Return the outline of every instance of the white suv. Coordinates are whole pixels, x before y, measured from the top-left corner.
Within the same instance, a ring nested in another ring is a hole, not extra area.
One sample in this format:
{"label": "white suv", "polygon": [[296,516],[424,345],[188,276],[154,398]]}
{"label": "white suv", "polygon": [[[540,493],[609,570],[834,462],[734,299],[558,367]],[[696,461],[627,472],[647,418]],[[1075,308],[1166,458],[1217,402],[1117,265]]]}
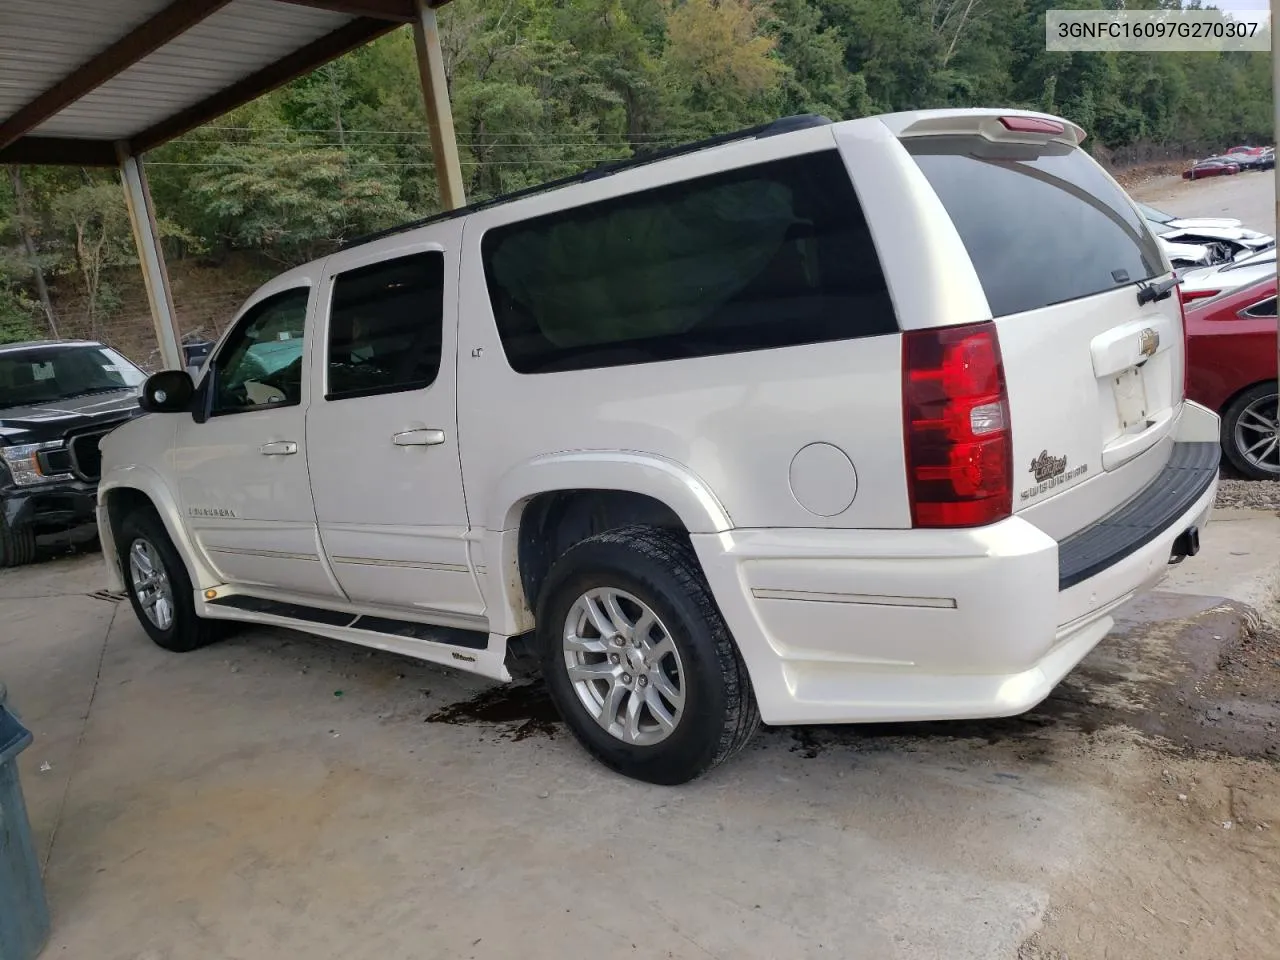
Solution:
{"label": "white suv", "polygon": [[1183,322],[1169,267],[1139,211],[1078,145],[1084,132],[1063,120],[1014,110],[914,112],[842,122],[800,117],[405,226],[288,272],[257,291],[213,352],[196,387],[185,372],[158,373],[143,388],[145,415],[106,440],[98,520],[117,586],[127,586],[142,625],[163,648],[189,651],[210,639],[218,619],[290,626],[507,680],[521,650],[535,655],[561,713],[582,744],[613,769],[654,783],[683,783],[739,750],[758,725],[992,717],[1028,711],[1110,630],[1110,612],[1196,548],[1216,491],[1219,429],[1215,414],[1184,400]]}

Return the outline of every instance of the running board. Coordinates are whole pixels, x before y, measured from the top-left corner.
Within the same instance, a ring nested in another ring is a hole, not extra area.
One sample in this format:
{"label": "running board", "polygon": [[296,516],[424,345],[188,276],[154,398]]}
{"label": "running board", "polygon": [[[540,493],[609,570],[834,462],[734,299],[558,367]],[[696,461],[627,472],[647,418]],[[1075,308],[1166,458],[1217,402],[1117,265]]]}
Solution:
{"label": "running board", "polygon": [[249,612],[268,615],[299,622],[349,629],[373,634],[426,641],[472,650],[485,650],[488,645],[488,634],[483,631],[455,628],[377,616],[363,615],[252,596],[236,594],[207,600],[208,605],[229,607]]}

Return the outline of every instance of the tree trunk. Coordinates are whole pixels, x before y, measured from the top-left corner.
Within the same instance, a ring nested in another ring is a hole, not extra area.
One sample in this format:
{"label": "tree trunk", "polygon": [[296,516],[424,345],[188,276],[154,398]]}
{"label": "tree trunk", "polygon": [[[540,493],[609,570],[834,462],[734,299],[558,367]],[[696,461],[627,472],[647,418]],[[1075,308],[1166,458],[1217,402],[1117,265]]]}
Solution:
{"label": "tree trunk", "polygon": [[18,230],[28,262],[33,274],[39,298],[47,319],[52,338],[59,339],[56,317],[43,271],[38,259],[36,249],[28,228],[28,213],[19,165],[15,164],[10,167],[10,176],[15,196]]}

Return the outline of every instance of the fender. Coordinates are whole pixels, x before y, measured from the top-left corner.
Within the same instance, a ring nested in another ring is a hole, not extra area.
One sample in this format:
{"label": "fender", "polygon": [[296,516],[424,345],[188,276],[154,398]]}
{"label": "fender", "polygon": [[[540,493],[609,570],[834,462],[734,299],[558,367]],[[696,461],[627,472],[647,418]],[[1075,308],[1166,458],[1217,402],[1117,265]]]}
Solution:
{"label": "fender", "polygon": [[106,509],[107,494],[116,489],[131,489],[145,494],[153,503],[170,538],[184,562],[195,588],[200,589],[221,585],[222,580],[204,560],[202,554],[190,537],[175,498],[161,475],[146,465],[130,464],[113,468],[101,480],[98,490],[98,526],[112,589],[123,589],[124,583]]}
{"label": "fender", "polygon": [[622,450],[567,451],[541,456],[511,468],[494,486],[484,513],[483,553],[486,563],[484,590],[491,631],[508,636],[524,633],[533,628],[533,616],[520,580],[518,562],[518,531],[521,514],[528,501],[537,494],[576,489],[615,490],[645,495],[666,504],[677,515],[690,533],[722,533],[734,527],[728,512],[709,487],[683,464],[654,454]]}

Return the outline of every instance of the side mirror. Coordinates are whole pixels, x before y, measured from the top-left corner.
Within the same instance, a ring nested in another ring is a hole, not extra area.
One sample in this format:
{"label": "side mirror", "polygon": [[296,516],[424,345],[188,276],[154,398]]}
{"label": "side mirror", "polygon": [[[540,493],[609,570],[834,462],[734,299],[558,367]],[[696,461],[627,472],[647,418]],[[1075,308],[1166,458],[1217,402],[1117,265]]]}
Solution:
{"label": "side mirror", "polygon": [[139,398],[139,406],[147,413],[177,413],[190,411],[194,389],[194,384],[190,374],[184,370],[166,370],[152,375],[144,382]]}

